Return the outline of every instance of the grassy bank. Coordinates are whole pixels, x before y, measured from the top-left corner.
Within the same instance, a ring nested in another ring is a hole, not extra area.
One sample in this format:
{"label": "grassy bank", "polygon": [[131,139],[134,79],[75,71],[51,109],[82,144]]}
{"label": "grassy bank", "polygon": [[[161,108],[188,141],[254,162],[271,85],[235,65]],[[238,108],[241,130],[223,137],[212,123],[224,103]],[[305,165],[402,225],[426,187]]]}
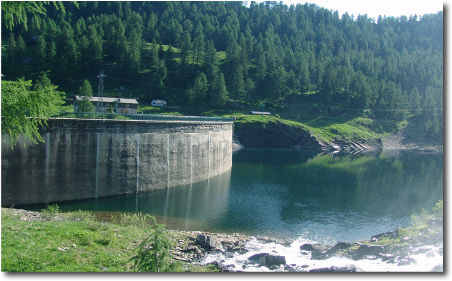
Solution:
{"label": "grassy bank", "polygon": [[[295,137],[303,131],[314,137],[320,142],[329,145],[336,143],[363,143],[379,141],[386,135],[398,129],[396,128],[386,128],[382,129],[378,121],[358,116],[345,118],[339,117],[337,118],[321,116],[311,116],[311,119],[306,119],[302,122],[294,120],[285,119],[276,114],[271,116],[251,115],[240,113],[223,115],[224,117],[236,117],[235,128],[235,133],[239,135],[245,135],[239,133],[242,128],[250,131],[250,128],[261,128],[259,135],[255,132],[253,133],[257,139],[261,138],[270,137],[264,133],[269,130],[273,131],[277,135],[286,135]],[[397,123],[390,126],[396,127]]]}
{"label": "grassy bank", "polygon": [[[130,272],[138,270],[131,259],[139,254],[141,242],[155,232],[152,220],[142,215],[122,215],[114,222],[102,222],[94,219],[93,215],[89,212],[81,211],[66,213],[60,213],[57,207],[50,207],[39,214],[22,210],[6,209],[2,208],[2,259],[1,268],[3,272]],[[216,271],[212,268],[195,266],[179,261],[172,261],[172,271],[192,271],[197,272]],[[170,236],[170,241],[178,238]]]}

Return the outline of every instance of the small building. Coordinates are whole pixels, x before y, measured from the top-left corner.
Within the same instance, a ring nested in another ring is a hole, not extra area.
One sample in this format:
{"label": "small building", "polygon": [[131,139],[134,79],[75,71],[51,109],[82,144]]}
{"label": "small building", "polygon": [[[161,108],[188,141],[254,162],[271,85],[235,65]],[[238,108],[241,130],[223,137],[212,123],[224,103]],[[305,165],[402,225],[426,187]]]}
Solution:
{"label": "small building", "polygon": [[[101,97],[103,98],[95,97],[89,97],[90,101],[91,101],[98,112],[109,112],[111,107],[115,113],[129,114],[137,114],[137,109],[138,103],[136,99],[132,99],[116,97]],[[77,111],[78,106],[77,101],[80,101],[82,98],[82,96],[75,96],[74,101],[74,111]]]}
{"label": "small building", "polygon": [[157,107],[166,107],[166,101],[164,100],[152,100],[151,105]]}
{"label": "small building", "polygon": [[261,111],[251,111],[250,114],[253,115],[273,115],[269,112]]}

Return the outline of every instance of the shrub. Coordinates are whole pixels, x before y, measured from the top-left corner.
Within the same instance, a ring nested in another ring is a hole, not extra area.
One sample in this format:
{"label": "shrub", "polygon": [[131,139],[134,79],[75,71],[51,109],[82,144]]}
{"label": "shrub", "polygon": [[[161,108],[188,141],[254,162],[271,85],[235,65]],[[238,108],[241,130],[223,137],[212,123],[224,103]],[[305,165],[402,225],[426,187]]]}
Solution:
{"label": "shrub", "polygon": [[76,244],[85,245],[92,245],[95,239],[96,238],[94,233],[89,231],[83,230],[75,230],[69,234],[71,238]]}
{"label": "shrub", "polygon": [[76,210],[78,211],[71,212],[66,214],[66,219],[69,221],[86,221],[84,222],[93,221],[94,219],[94,217],[92,213],[88,211],[80,210]]}
{"label": "shrub", "polygon": [[134,270],[142,272],[172,272],[177,271],[181,264],[173,262],[173,257],[171,250],[174,246],[173,242],[168,232],[163,225],[155,224],[151,234],[145,239],[142,242],[138,247],[138,253],[131,259],[134,264]]}
{"label": "shrub", "polygon": [[156,223],[155,218],[151,216],[148,214],[144,214],[140,212],[139,213],[125,214],[127,213],[121,214],[120,213],[119,224],[132,225],[142,229],[145,229]]}
{"label": "shrub", "polygon": [[48,205],[47,208],[42,210],[42,215],[45,220],[51,220],[55,219],[56,215],[61,213],[60,209],[58,205],[54,204],[55,205]]}
{"label": "shrub", "polygon": [[431,220],[438,220],[442,221],[443,219],[443,200],[441,200],[437,202],[436,206],[432,208],[432,212],[431,214],[429,213],[424,209],[421,210],[421,214],[419,215],[416,214],[411,216],[412,221],[412,225],[416,227],[423,228],[427,227]]}

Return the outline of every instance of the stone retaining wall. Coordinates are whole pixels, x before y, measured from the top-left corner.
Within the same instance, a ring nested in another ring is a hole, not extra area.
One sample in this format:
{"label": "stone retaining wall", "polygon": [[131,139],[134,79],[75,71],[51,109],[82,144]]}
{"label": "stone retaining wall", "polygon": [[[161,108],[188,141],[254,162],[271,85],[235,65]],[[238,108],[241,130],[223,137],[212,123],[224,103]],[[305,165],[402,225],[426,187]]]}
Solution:
{"label": "stone retaining wall", "polygon": [[12,149],[6,137],[2,136],[2,206],[45,203],[149,191],[174,187],[201,181],[229,170],[232,165],[232,144],[233,122],[203,122],[112,120],[50,119],[49,126],[42,129],[42,133],[45,143],[34,144],[29,142],[24,146],[22,141]]}

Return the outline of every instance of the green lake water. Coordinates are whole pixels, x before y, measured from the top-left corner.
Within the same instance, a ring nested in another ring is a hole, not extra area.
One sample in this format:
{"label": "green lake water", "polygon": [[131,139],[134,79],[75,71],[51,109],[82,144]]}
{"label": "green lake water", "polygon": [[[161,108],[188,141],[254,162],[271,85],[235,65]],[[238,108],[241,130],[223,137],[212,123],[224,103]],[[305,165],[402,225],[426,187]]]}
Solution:
{"label": "green lake water", "polygon": [[254,235],[265,235],[275,237],[302,238],[322,243],[333,243],[337,241],[353,241],[367,239],[376,234],[409,225],[411,214],[420,212],[422,208],[429,210],[443,197],[443,154],[402,151],[398,152],[349,155],[332,154],[324,155],[317,155],[311,152],[293,149],[257,149],[245,148],[234,153],[232,169],[228,172],[205,181],[186,186],[146,193],[78,201],[57,203],[62,210],[72,210],[83,209],[101,213],[132,212],[148,213],[155,216],[170,229],[207,231],[214,232],[237,232]]}

